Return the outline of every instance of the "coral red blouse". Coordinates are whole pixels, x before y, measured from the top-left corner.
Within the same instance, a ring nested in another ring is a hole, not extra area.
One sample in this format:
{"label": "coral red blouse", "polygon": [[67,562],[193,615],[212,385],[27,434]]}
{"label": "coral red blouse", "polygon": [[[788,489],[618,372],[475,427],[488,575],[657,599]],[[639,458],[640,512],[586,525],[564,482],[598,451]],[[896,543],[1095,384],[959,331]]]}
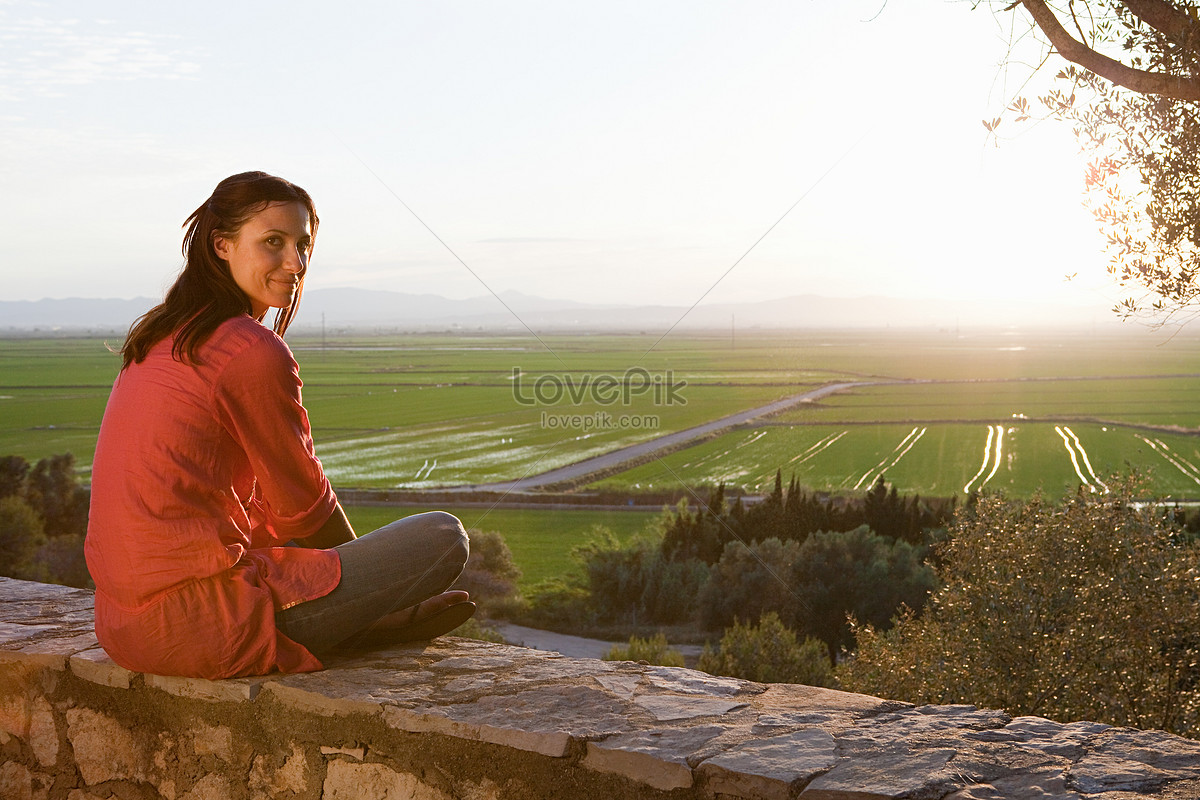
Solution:
{"label": "coral red blouse", "polygon": [[97,638],[114,661],[128,669],[159,674],[215,678],[321,669],[319,659],[275,629],[274,612],[329,593],[340,581],[340,561],[335,551],[281,546],[317,532],[333,512],[337,500],[314,452],[296,361],[282,339],[246,315],[225,321],[198,351],[199,365],[174,360],[170,338],[157,344],[143,361],[122,370],[115,383],[101,425],[92,472],[91,504],[85,554],[96,587],[95,622]]}

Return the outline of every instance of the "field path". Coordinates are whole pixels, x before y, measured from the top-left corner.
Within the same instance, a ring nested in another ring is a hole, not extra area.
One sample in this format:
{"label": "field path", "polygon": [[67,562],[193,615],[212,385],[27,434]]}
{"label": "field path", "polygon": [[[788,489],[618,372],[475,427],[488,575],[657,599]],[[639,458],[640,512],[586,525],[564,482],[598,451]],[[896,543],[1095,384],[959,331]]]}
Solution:
{"label": "field path", "polygon": [[[628,641],[613,642],[576,636],[520,626],[505,622],[495,623],[496,629],[508,642],[534,649],[557,652],[569,657],[602,659],[614,645],[628,646]],[[691,664],[701,655],[703,647],[696,645],[672,645],[671,649],[679,651]]]}
{"label": "field path", "polygon": [[814,401],[848,388],[888,383],[892,381],[854,381],[831,384],[780,399],[768,404],[734,414],[697,426],[658,437],[536,475],[523,477],[518,480],[451,488],[466,491],[499,491],[503,492],[532,490],[552,485],[576,482],[590,475],[611,470],[624,464],[675,449],[693,441],[761,417],[778,413],[801,403]]}

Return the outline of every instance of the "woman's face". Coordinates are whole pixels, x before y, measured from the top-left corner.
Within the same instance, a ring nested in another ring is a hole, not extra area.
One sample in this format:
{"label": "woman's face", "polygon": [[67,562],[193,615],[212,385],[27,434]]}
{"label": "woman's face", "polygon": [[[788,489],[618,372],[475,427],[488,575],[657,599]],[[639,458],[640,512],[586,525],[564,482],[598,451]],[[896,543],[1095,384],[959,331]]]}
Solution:
{"label": "woman's face", "polygon": [[306,270],[312,242],[310,220],[306,207],[297,201],[272,204],[248,219],[234,237],[214,236],[214,248],[218,256],[228,263],[233,280],[249,300],[254,317],[261,317],[268,308],[285,308],[290,305]]}

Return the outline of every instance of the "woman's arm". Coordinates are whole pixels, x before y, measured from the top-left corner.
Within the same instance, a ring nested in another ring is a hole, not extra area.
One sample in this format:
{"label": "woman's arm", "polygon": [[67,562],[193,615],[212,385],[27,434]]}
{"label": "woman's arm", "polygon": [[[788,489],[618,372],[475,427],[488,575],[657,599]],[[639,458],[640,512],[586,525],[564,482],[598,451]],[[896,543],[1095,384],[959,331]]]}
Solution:
{"label": "woman's arm", "polygon": [[353,540],[356,536],[339,501],[328,519],[317,532],[307,538],[294,540],[295,544],[304,547],[319,549],[328,549]]}

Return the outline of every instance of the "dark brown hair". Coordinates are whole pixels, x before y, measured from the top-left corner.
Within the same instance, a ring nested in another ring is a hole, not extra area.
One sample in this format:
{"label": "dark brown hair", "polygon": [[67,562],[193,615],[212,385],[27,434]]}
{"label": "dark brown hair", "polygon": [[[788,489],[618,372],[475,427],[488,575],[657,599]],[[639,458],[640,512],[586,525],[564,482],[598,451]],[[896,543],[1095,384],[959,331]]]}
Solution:
{"label": "dark brown hair", "polygon": [[[182,248],[185,262],[180,274],[162,302],[133,323],[122,348],[123,368],[142,361],[155,344],[174,334],[173,358],[198,363],[197,351],[221,323],[235,316],[252,313],[251,303],[235,282],[227,262],[219,257],[214,248],[214,234],[234,239],[246,221],[272,204],[298,202],[305,206],[309,215],[311,235],[315,239],[318,219],[312,199],[306,191],[284,179],[261,172],[246,172],[223,179],[208,199],[187,218]],[[273,330],[282,337],[295,315],[303,291],[303,277],[301,273],[297,290],[290,305],[277,310]]]}

